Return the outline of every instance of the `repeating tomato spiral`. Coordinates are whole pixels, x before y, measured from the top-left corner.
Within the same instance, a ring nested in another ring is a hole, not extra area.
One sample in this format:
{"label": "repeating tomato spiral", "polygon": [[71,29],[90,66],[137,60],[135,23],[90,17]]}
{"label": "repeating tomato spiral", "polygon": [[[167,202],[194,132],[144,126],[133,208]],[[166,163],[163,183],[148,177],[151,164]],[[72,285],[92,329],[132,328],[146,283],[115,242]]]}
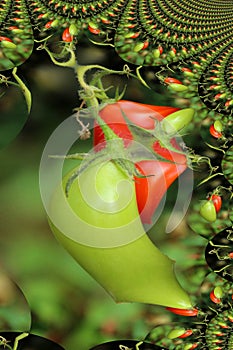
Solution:
{"label": "repeating tomato spiral", "polygon": [[[233,114],[233,45],[232,36],[233,6],[232,1],[213,0],[158,0],[113,0],[85,1],[29,0],[3,0],[0,6],[0,70],[7,70],[23,63],[31,54],[35,38],[44,38],[48,35],[56,33],[63,42],[77,42],[77,38],[84,34],[101,43],[114,44],[116,50],[122,59],[135,65],[165,67],[169,65],[177,64],[175,72],[182,73],[184,79],[188,76],[193,84],[197,81],[199,94],[202,100],[208,107],[226,115],[231,119]],[[179,85],[175,88],[181,89]]]}

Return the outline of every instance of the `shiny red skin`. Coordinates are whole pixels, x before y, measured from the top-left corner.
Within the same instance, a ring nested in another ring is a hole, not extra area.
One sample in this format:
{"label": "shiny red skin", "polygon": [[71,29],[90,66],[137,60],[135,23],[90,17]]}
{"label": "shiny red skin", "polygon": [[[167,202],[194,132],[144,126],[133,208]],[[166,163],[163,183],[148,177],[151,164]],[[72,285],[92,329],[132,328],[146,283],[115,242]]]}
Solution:
{"label": "shiny red skin", "polygon": [[222,205],[222,200],[221,196],[214,194],[213,194],[210,199],[211,199],[214,205],[214,206],[217,214],[220,210]]}
{"label": "shiny red skin", "polygon": [[167,84],[175,83],[177,84],[181,84],[183,83],[179,80],[175,78],[169,77],[168,77],[164,79],[164,82]]}
{"label": "shiny red skin", "polygon": [[178,337],[179,338],[184,339],[182,338],[186,338],[193,334],[193,331],[190,329],[188,330],[183,334]]}
{"label": "shiny red skin", "polygon": [[[137,168],[142,172],[142,174],[148,176],[145,178],[135,178],[135,187],[138,207],[142,222],[147,224],[151,224],[153,215],[160,202],[168,188],[177,178],[177,177],[187,169],[187,160],[185,155],[163,148],[157,140],[153,145],[155,153],[165,158],[164,160],[143,160],[136,163]],[[124,139],[125,146],[127,147],[133,139],[133,135],[129,129],[122,113],[122,110],[129,120],[134,124],[148,130],[153,130],[155,126],[155,119],[160,121],[172,113],[176,112],[179,108],[163,106],[157,106],[138,103],[130,101],[122,100],[106,106],[100,112],[100,116],[111,129],[120,137]],[[94,133],[94,145],[104,146],[104,136],[101,128],[95,122]],[[171,141],[172,146],[180,150],[174,138]]]}
{"label": "shiny red skin", "polygon": [[62,36],[62,40],[66,42],[72,42],[73,38],[74,37],[70,34],[68,26],[63,32]]}
{"label": "shiny red skin", "polygon": [[214,124],[212,124],[209,129],[210,134],[215,138],[217,138],[217,139],[221,137],[222,137],[222,133],[218,132],[214,127]]}
{"label": "shiny red skin", "polygon": [[101,30],[97,28],[92,28],[89,24],[88,29],[92,34],[98,35],[101,31]]}
{"label": "shiny red skin", "polygon": [[212,292],[211,290],[210,297],[211,301],[215,303],[216,304],[217,304],[221,303],[221,299],[217,298],[214,293],[214,289]]}
{"label": "shiny red skin", "polygon": [[10,38],[4,36],[0,36],[0,41],[4,41],[13,42]]}
{"label": "shiny red skin", "polygon": [[189,317],[193,316],[197,316],[198,312],[198,309],[192,308],[194,309],[183,309],[168,307],[166,308],[169,312],[170,311],[175,314],[183,316],[189,316]]}

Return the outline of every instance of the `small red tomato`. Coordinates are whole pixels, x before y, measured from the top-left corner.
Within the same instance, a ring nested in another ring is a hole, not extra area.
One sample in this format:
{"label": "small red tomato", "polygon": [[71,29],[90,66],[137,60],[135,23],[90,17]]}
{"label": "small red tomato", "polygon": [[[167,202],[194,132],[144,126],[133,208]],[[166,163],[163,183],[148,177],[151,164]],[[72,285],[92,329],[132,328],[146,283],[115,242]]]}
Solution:
{"label": "small red tomato", "polygon": [[96,27],[96,25],[91,23],[91,24],[88,25],[88,29],[91,33],[96,35],[100,34],[101,30]]}
{"label": "small red tomato", "polygon": [[190,329],[188,330],[184,333],[177,338],[185,338],[193,334],[193,331]]}
{"label": "small red tomato", "polygon": [[147,49],[149,45],[149,41],[145,41],[143,46],[142,49],[143,50]]}
{"label": "small red tomato", "polygon": [[199,346],[197,345],[199,344],[196,343],[192,344],[192,345],[189,349],[189,350],[193,350],[197,348]]}
{"label": "small red tomato", "polygon": [[188,68],[184,67],[181,69],[183,72],[192,72],[192,70]]}
{"label": "small red tomato", "polygon": [[9,38],[4,36],[0,36],[0,41],[6,41],[11,42],[13,41]]}
{"label": "small red tomato", "polygon": [[72,42],[73,38],[74,37],[70,34],[68,26],[63,32],[62,36],[62,40],[66,42]]}
{"label": "small red tomato", "polygon": [[219,304],[221,301],[221,299],[216,297],[215,292],[214,294],[214,290],[212,290],[210,294],[210,298],[212,302],[216,303],[214,304]]}
{"label": "small red tomato", "polygon": [[140,32],[137,32],[133,34],[130,38],[134,39],[137,38],[140,34]]}
{"label": "small red tomato", "polygon": [[162,46],[158,46],[158,49],[161,55],[163,52],[163,47]]}
{"label": "small red tomato", "polygon": [[214,194],[210,197],[210,201],[211,199],[213,203],[215,208],[217,214],[220,210],[222,205],[222,200],[221,196]]}
{"label": "small red tomato", "polygon": [[175,314],[183,316],[197,316],[198,312],[198,309],[192,308],[194,309],[184,309],[168,307],[166,309],[169,311],[173,312]]}
{"label": "small red tomato", "polygon": [[214,126],[214,124],[212,124],[209,129],[210,134],[215,138],[217,138],[217,139],[221,137],[222,137],[222,133],[217,131]]}
{"label": "small red tomato", "polygon": [[17,30],[20,29],[16,26],[10,26],[9,25],[8,30]]}
{"label": "small red tomato", "polygon": [[45,28],[47,29],[50,28],[53,21],[52,19],[51,21],[50,21],[45,24]]}
{"label": "small red tomato", "polygon": [[169,77],[168,77],[164,79],[164,83],[169,84],[173,83],[177,84],[181,84],[183,83],[179,80],[175,78]]}

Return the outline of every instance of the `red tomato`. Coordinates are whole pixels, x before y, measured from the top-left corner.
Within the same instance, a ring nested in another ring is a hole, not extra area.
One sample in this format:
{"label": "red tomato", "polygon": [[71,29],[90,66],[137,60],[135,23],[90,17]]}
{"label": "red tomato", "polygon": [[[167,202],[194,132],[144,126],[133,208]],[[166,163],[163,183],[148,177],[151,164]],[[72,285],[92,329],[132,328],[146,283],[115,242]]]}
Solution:
{"label": "red tomato", "polygon": [[73,38],[74,37],[70,34],[68,26],[63,32],[62,36],[62,40],[66,42],[72,42]]}
{"label": "red tomato", "polygon": [[[144,178],[135,178],[135,185],[138,207],[142,222],[149,224],[152,222],[152,217],[161,200],[168,188],[187,167],[186,156],[177,152],[169,150],[156,141],[153,145],[155,153],[165,158],[165,160],[145,160],[139,161],[136,165],[141,172],[148,177]],[[155,120],[160,121],[165,117],[180,109],[173,107],[148,105],[129,101],[122,100],[106,106],[100,112],[101,117],[119,137],[123,138],[126,147],[132,142],[133,136],[123,116],[122,111],[132,123],[145,129],[152,130],[155,128]],[[94,146],[98,145],[102,149],[105,145],[103,132],[96,122],[94,130]],[[174,138],[171,141],[172,146],[180,150]]]}
{"label": "red tomato", "polygon": [[197,316],[198,312],[198,310],[194,308],[192,309],[181,309],[177,308],[167,307],[166,309],[169,311],[173,312],[175,314],[183,316]]}
{"label": "red tomato", "polygon": [[193,334],[193,332],[190,328],[189,330],[186,330],[186,332],[178,337],[179,338],[185,338]]}
{"label": "red tomato", "polygon": [[210,199],[213,203],[217,214],[220,210],[222,205],[222,201],[221,196],[214,194],[213,194]]}
{"label": "red tomato", "polygon": [[90,25],[89,24],[88,29],[92,34],[98,35],[101,31],[100,29],[93,27]]}
{"label": "red tomato", "polygon": [[143,46],[142,49],[143,50],[147,49],[149,45],[149,41],[145,41]]}
{"label": "red tomato", "polygon": [[4,41],[13,42],[10,38],[4,36],[0,36],[0,41]]}
{"label": "red tomato", "polygon": [[217,131],[214,126],[214,124],[212,124],[209,129],[210,134],[215,138],[217,138],[217,139],[221,137],[222,137],[222,133]]}
{"label": "red tomato", "polygon": [[51,20],[45,24],[45,28],[47,29],[50,28],[53,21],[54,20]]}
{"label": "red tomato", "polygon": [[214,294],[214,289],[212,292],[211,290],[210,297],[211,301],[215,303],[216,304],[217,304],[221,303],[221,299],[216,297],[215,292]]}
{"label": "red tomato", "polygon": [[179,80],[175,78],[169,77],[168,77],[164,79],[164,82],[167,84],[175,83],[177,84],[181,84],[183,83]]}

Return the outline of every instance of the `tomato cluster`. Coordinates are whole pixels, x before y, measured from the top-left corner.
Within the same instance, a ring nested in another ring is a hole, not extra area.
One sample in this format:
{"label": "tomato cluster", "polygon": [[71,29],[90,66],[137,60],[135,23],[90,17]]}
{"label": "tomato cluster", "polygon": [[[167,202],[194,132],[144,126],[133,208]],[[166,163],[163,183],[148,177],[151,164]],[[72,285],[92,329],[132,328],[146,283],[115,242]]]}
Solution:
{"label": "tomato cluster", "polygon": [[[135,187],[138,207],[142,222],[149,224],[152,222],[152,217],[162,198],[169,187],[177,178],[177,177],[187,169],[187,162],[186,155],[182,152],[175,138],[171,138],[170,143],[171,149],[166,148],[159,140],[154,140],[151,149],[155,155],[154,159],[150,160],[141,160],[136,162],[136,166],[145,177],[135,177]],[[157,106],[142,104],[134,102],[121,100],[113,104],[109,104],[100,111],[100,115],[103,120],[118,136],[124,140],[125,146],[129,146],[134,137],[132,132],[124,117],[126,115],[129,123],[152,132],[156,126],[156,122],[166,121],[166,117],[173,118],[172,123],[179,126],[190,116],[190,110],[179,110],[179,108],[163,106]],[[100,126],[96,122],[94,130],[94,145],[104,145],[104,135]]]}
{"label": "tomato cluster", "polygon": [[[112,104],[107,105],[99,112],[100,119],[94,124],[94,149],[91,156],[87,156],[83,163],[63,179],[63,192],[59,189],[55,192],[50,204],[49,222],[52,230],[60,242],[84,269],[101,284],[114,299],[119,302],[141,302],[179,308],[190,309],[192,306],[189,297],[177,281],[174,271],[174,262],[161,252],[148,237],[142,224],[151,222],[155,211],[167,189],[171,184],[187,167],[187,158],[173,135],[189,122],[193,113],[190,109],[182,110],[172,107],[165,107],[146,105],[128,101],[119,101]],[[144,155],[137,154],[131,159],[131,147],[135,142],[142,147],[147,147],[135,139],[135,128],[152,140],[147,148],[153,156],[152,159],[145,159]],[[124,165],[129,163],[134,166],[132,174],[128,174]],[[69,188],[66,199],[64,196],[65,188],[72,177]],[[154,137],[158,129],[163,137],[158,139]],[[114,143],[108,139],[108,135],[113,135]],[[169,118],[167,123],[163,125],[165,118]]]}
{"label": "tomato cluster", "polygon": [[217,215],[217,214],[220,210],[222,205],[222,200],[221,196],[217,194],[212,194],[209,199],[203,202],[200,209],[200,215],[205,219],[210,222],[212,222],[216,221]]}

